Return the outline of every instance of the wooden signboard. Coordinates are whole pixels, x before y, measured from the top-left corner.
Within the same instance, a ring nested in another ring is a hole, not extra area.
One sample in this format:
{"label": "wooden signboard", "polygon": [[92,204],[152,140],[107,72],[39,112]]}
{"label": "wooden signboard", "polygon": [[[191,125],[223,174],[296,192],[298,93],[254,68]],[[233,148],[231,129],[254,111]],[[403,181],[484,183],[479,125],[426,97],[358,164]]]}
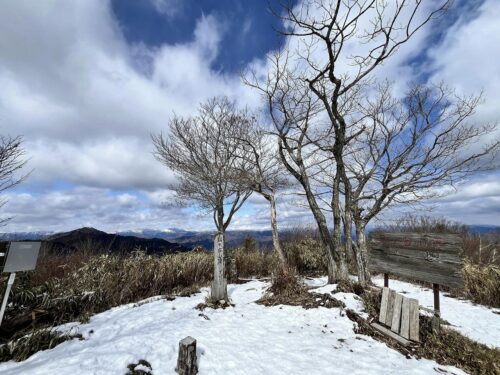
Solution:
{"label": "wooden signboard", "polygon": [[461,275],[463,263],[462,255],[463,251],[462,247],[463,242],[459,235],[451,234],[442,234],[400,233],[387,233],[382,232],[370,234],[369,271],[397,275],[416,280],[428,282],[435,284],[458,288],[463,286],[463,280]]}

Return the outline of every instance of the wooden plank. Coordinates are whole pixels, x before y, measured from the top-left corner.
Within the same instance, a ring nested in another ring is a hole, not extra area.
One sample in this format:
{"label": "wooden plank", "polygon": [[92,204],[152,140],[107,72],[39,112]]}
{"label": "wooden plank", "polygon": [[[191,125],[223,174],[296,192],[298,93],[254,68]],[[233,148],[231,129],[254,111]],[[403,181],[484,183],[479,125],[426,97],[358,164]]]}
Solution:
{"label": "wooden plank", "polygon": [[370,244],[372,251],[377,251],[381,252],[385,254],[418,259],[431,262],[433,261],[449,263],[454,264],[458,263],[462,263],[462,258],[460,252],[450,253],[445,253],[438,250],[430,249],[425,250],[413,249],[391,247],[390,245],[382,245],[379,247],[373,246],[373,240]]}
{"label": "wooden plank", "polygon": [[381,251],[371,250],[369,257],[369,268],[371,272],[389,273],[414,279],[452,287],[459,287],[463,286],[463,281],[461,272],[462,268],[462,263],[456,263],[436,261],[430,261],[384,253]]}
{"label": "wooden plank", "polygon": [[400,329],[401,316],[402,302],[402,297],[404,297],[400,294],[396,293],[395,296],[393,314],[392,322],[391,326],[391,330],[396,333],[399,333]]}
{"label": "wooden plank", "polygon": [[418,342],[419,340],[419,305],[418,300],[414,299],[409,299],[409,338],[410,340]]}
{"label": "wooden plank", "polygon": [[462,274],[463,258],[462,239],[457,234],[409,233],[392,233],[380,232],[370,235],[369,269],[373,272],[389,273],[422,281],[430,282],[451,287],[459,287],[463,286]]}
{"label": "wooden plank", "polygon": [[460,236],[456,234],[423,233],[401,232],[402,233],[389,232],[379,232],[370,234],[370,241],[378,241],[386,245],[390,244],[398,247],[414,249],[437,249],[444,252],[448,251],[455,252],[455,247],[462,247],[462,240]]}
{"label": "wooden plank", "polygon": [[389,288],[385,288],[385,286],[382,291],[382,297],[380,311],[379,318],[379,322],[381,323],[385,323],[385,320],[387,311],[387,307],[389,295]]}
{"label": "wooden plank", "polygon": [[389,290],[389,294],[387,306],[387,311],[385,320],[385,324],[389,326],[393,325],[392,324],[392,320],[394,308],[394,304],[396,293],[394,290]]}
{"label": "wooden plank", "polygon": [[403,296],[402,305],[401,321],[400,334],[403,338],[408,339],[409,339],[409,327],[410,309],[409,298]]}
{"label": "wooden plank", "polygon": [[388,329],[381,325],[377,323],[372,323],[371,326],[380,332],[399,342],[400,343],[405,346],[409,346],[411,343],[410,341],[400,336]]}

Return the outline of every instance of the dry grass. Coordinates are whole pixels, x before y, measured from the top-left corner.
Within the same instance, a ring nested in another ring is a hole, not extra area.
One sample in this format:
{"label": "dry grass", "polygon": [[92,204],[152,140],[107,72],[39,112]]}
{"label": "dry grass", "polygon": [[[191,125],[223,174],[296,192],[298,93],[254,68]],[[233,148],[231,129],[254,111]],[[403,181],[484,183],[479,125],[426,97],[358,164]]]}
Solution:
{"label": "dry grass", "polygon": [[296,269],[300,274],[313,276],[316,275],[324,275],[327,271],[327,257],[324,246],[322,244],[315,231],[308,229],[295,229],[295,230],[287,234],[283,242],[283,247],[288,264]]}
{"label": "dry grass", "polygon": [[23,361],[25,360],[38,351],[50,349],[65,341],[70,340],[75,338],[82,339],[81,334],[63,333],[49,329],[42,329],[11,341],[5,344],[0,346],[0,362],[12,360],[17,361]]}
{"label": "dry grass", "polygon": [[337,307],[344,308],[345,306],[342,302],[335,299],[326,294],[320,294],[310,293],[308,289],[304,284],[301,277],[294,268],[289,267],[278,267],[272,275],[271,285],[267,292],[257,303],[267,306],[285,305],[300,306],[307,309],[321,307],[332,308]]}
{"label": "dry grass", "polygon": [[119,305],[136,301],[157,295],[191,293],[202,285],[208,285],[213,276],[213,255],[206,253],[187,253],[157,257],[138,252],[130,256],[103,255],[90,257],[79,268],[60,278],[54,277],[37,286],[32,286],[32,279],[36,274],[25,273],[20,275],[13,288],[9,306],[6,312],[5,323],[2,327],[8,335],[10,325],[18,330],[32,325],[31,314],[35,309],[43,312],[43,319],[34,323],[42,326],[47,322],[59,324],[77,319],[84,320],[91,315]]}
{"label": "dry grass", "polygon": [[463,271],[463,275],[465,283],[465,291],[466,297],[477,303],[495,307],[500,307],[500,268],[497,266],[492,264],[485,266],[476,265],[470,262],[466,262]]}
{"label": "dry grass", "polygon": [[286,266],[284,267],[278,267],[272,275],[271,280],[271,285],[268,290],[270,292],[277,296],[281,296],[288,297],[297,295],[307,291],[307,289],[303,283],[299,274],[293,267]]}
{"label": "dry grass", "polygon": [[[239,277],[264,277],[269,276],[278,263],[277,257],[272,253],[261,253],[255,250],[250,251],[244,248],[238,248],[229,252],[228,266],[227,268],[229,275],[229,279],[234,281]],[[234,271],[231,270],[234,267]],[[234,266],[230,264],[233,263]]]}

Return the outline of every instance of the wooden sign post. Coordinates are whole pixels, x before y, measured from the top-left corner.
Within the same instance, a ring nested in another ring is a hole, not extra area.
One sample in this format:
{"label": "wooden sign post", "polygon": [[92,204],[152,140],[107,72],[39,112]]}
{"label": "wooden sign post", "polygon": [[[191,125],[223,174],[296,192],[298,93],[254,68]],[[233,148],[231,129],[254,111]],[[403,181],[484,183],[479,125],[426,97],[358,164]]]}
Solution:
{"label": "wooden sign post", "polygon": [[439,329],[440,308],[439,293],[439,285],[455,288],[463,287],[462,271],[463,263],[463,242],[459,235],[453,234],[418,233],[394,233],[378,232],[370,235],[369,272],[379,272],[384,274],[384,287],[388,287],[389,281],[389,273],[415,280],[433,283],[434,303],[434,315],[433,326],[435,330]]}

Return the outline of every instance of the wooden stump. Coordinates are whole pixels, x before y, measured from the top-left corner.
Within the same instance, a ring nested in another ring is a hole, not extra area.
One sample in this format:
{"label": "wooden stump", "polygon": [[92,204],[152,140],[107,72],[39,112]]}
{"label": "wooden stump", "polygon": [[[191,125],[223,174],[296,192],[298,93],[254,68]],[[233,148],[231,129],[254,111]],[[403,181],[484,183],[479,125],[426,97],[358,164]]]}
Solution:
{"label": "wooden stump", "polygon": [[198,373],[197,363],[196,346],[196,340],[189,336],[179,341],[179,350],[178,357],[177,366],[175,370],[178,374],[183,375],[194,375]]}

